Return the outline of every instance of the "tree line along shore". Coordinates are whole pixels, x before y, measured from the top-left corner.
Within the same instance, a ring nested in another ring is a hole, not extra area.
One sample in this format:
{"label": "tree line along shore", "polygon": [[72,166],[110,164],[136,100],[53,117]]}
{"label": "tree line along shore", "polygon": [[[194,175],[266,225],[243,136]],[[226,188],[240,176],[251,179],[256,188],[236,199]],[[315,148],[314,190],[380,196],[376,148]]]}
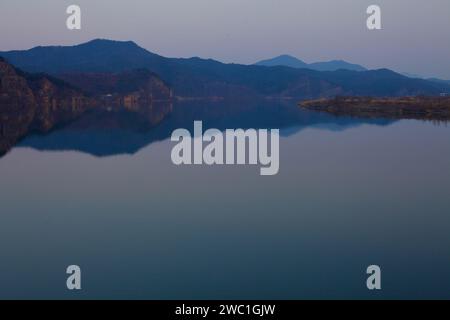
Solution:
{"label": "tree line along shore", "polygon": [[339,116],[349,116],[369,118],[409,119],[437,120],[450,121],[450,95],[444,95],[442,96],[425,96],[403,97],[352,97],[346,96],[300,101],[299,106],[306,109],[311,110],[327,112]]}

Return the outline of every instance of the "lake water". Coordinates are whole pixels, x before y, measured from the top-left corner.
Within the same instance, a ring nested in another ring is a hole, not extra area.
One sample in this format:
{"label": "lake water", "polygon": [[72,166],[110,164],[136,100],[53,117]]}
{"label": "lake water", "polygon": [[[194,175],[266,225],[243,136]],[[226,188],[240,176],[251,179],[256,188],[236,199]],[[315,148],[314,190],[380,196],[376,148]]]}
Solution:
{"label": "lake water", "polygon": [[[149,131],[135,131],[132,123],[96,122],[88,117],[49,134],[28,137],[0,160],[0,298],[64,298],[212,299],[395,298],[450,298],[450,126],[428,122],[350,119],[299,110],[294,104],[275,102],[236,104],[198,102],[175,105],[173,114],[159,126]],[[170,158],[172,143],[167,139],[174,128],[192,128],[194,120],[203,120],[204,127],[229,128],[280,128],[280,170],[277,176],[259,176],[259,166],[174,166]],[[66,290],[66,267],[73,263],[82,268],[82,291],[74,292]],[[373,292],[366,289],[366,268],[372,264],[380,265],[382,272],[382,291]]]}

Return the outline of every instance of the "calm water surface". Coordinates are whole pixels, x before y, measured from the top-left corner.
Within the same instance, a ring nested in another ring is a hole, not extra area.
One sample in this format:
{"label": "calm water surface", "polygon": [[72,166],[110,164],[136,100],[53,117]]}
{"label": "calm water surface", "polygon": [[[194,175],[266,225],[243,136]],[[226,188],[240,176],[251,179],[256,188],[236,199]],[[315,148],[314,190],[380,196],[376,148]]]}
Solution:
{"label": "calm water surface", "polygon": [[[114,298],[181,299],[249,298],[254,299],[345,298],[450,298],[450,127],[417,121],[357,120],[301,111],[293,105],[273,103],[261,105],[229,107],[222,104],[207,105],[197,104],[176,106],[174,114],[158,127],[148,132],[132,131],[132,124],[99,124],[87,119],[47,135],[29,137],[0,160],[0,298]],[[169,158],[173,144],[167,139],[172,129],[182,127],[191,128],[194,120],[203,120],[205,126],[223,128],[246,127],[281,127],[279,175],[269,177],[259,176],[259,166],[174,166]],[[65,268],[73,263],[82,267],[82,292],[73,293],[65,288]],[[365,286],[367,265],[378,264],[382,269],[382,292],[369,292]]]}

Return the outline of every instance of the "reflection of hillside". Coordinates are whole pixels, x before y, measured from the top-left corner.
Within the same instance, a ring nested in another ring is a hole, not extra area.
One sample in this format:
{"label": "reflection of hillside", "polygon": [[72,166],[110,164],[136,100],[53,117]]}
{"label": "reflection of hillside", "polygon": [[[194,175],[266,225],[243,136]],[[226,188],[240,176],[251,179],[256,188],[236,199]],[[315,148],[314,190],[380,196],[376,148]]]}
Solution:
{"label": "reflection of hillside", "polygon": [[169,138],[174,129],[181,128],[191,129],[195,120],[202,120],[205,128],[211,127],[220,129],[233,128],[280,128],[282,135],[291,135],[306,127],[317,126],[338,130],[366,123],[381,125],[388,125],[393,121],[338,118],[329,115],[301,110],[292,102],[269,101],[265,100],[241,103],[230,103],[223,101],[210,103],[203,101],[179,103],[175,105],[171,114],[156,127],[150,128],[146,125],[147,121],[137,114],[126,112],[114,112],[98,111],[89,113],[66,127],[52,132],[46,135],[36,135],[26,138],[20,145],[34,148],[40,150],[73,150],[87,153],[97,156],[107,156],[119,154],[133,154],[153,142]]}
{"label": "reflection of hillside", "polygon": [[72,120],[87,110],[95,105],[95,100],[87,97],[80,91],[54,78],[44,74],[27,74],[15,68],[0,57],[0,156],[6,152],[21,138],[32,131],[46,132],[57,125]]}
{"label": "reflection of hillside", "polygon": [[[146,70],[136,70],[118,74],[98,75],[82,75],[72,81],[75,85],[81,85],[82,90],[58,79],[52,77],[45,74],[26,74],[0,58],[0,156],[7,152],[21,139],[34,132],[47,133],[55,128],[64,126],[90,111],[94,110],[101,114],[108,114],[108,112],[133,113],[137,123],[148,128],[153,127],[162,121],[172,110],[172,90],[161,80],[157,76]],[[99,88],[94,85],[101,80],[108,84]]]}

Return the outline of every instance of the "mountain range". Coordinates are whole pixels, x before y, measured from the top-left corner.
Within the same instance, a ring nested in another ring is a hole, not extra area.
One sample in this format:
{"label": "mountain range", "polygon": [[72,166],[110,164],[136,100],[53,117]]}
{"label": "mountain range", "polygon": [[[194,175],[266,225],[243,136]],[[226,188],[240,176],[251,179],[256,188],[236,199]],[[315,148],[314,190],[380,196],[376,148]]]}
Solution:
{"label": "mountain range", "polygon": [[[242,106],[261,98],[275,98],[300,100],[341,96],[354,96],[391,97],[424,95],[435,96],[450,92],[450,83],[438,79],[429,80],[410,78],[387,69],[371,70],[362,70],[358,67],[341,61],[313,64],[304,69],[300,60],[285,56],[273,63],[287,63],[282,66],[227,64],[210,59],[192,58],[167,58],[151,52],[130,41],[116,41],[99,39],[75,46],[41,46],[26,50],[0,52],[0,155],[5,153],[20,139],[32,132],[45,132],[92,112],[97,112],[94,121],[107,124],[128,120],[136,128],[152,128],[173,112],[172,100],[193,100],[216,99],[241,102],[233,104]],[[323,69],[338,69],[333,71],[318,71],[310,68]]]}
{"label": "mountain range", "polygon": [[440,83],[442,83],[450,85],[450,80],[446,80],[435,78],[429,78],[426,80]]}
{"label": "mountain range", "polygon": [[295,57],[288,55],[281,55],[274,58],[260,61],[254,65],[267,66],[286,66],[294,68],[303,68],[310,69],[318,71],[336,71],[341,69],[355,71],[367,71],[367,69],[360,65],[352,64],[342,60],[334,60],[323,62],[318,62],[309,64]]}
{"label": "mountain range", "polygon": [[[117,73],[138,69],[146,69],[156,74],[173,89],[176,96],[191,98],[226,98],[261,97],[307,99],[340,95],[375,96],[436,95],[442,92],[450,92],[450,85],[446,83],[409,78],[387,69],[359,71],[339,69],[334,71],[322,71],[284,66],[276,66],[270,67],[257,65],[226,64],[211,59],[191,58],[169,58],[150,52],[131,41],[117,41],[99,39],[74,46],[56,46],[36,47],[28,50],[0,52],[1,56],[17,67],[29,72],[44,72],[56,77],[64,78],[70,83],[77,86],[84,86],[80,81],[74,82],[68,74]],[[331,62],[328,66],[341,64],[345,62]]]}

